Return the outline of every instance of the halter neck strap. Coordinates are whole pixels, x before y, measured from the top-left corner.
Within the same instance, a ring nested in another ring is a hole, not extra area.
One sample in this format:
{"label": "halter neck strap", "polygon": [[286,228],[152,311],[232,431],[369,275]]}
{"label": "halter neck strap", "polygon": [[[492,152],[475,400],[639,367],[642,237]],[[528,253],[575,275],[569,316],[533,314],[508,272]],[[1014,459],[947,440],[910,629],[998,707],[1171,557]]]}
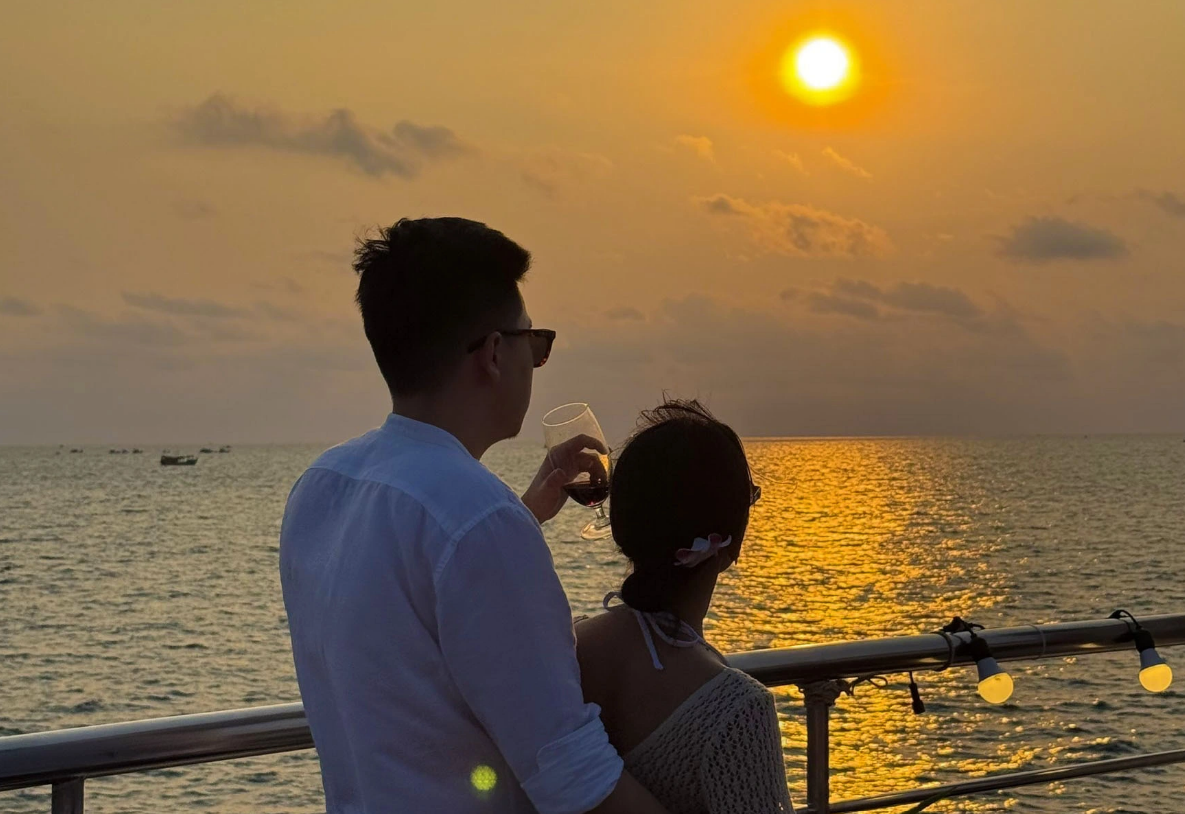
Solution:
{"label": "halter neck strap", "polygon": [[[644,612],[629,608],[639,625],[654,667],[658,670],[664,669],[657,652],[653,637],[657,636],[660,640],[672,647],[685,648],[701,645],[705,646],[720,656],[718,651],[704,640],[692,627],[669,612]],[[603,599],[603,608],[609,611],[611,600],[621,600],[620,592],[609,592]],[[674,634],[668,633],[667,630],[674,630]]]}

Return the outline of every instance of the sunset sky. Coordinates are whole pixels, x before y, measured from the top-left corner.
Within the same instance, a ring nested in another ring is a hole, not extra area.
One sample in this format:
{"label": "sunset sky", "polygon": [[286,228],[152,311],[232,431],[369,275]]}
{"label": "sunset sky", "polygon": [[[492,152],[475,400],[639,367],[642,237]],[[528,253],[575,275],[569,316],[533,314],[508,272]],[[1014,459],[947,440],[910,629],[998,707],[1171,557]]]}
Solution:
{"label": "sunset sky", "polygon": [[[1185,432],[1185,2],[1062,0],[795,2],[692,0],[581,3],[503,2],[60,2],[6,3],[0,38],[0,414],[0,443],[335,441],[379,424],[389,406],[352,304],[351,242],[368,228],[406,216],[458,215],[484,221],[525,245],[536,258],[525,292],[534,324],[560,331],[553,359],[537,375],[528,435],[548,406],[588,400],[614,436],[665,391],[702,398],[744,435]],[[776,76],[783,50],[807,32],[829,29],[860,58],[861,82],[847,101],[814,108],[784,93]]]}

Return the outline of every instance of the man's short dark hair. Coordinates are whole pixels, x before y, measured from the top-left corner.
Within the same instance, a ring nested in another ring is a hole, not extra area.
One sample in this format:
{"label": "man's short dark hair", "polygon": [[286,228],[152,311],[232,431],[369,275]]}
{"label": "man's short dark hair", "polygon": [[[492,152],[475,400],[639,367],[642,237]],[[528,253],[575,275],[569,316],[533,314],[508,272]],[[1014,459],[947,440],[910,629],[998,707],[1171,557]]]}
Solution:
{"label": "man's short dark hair", "polygon": [[530,266],[530,253],[500,232],[474,221],[452,217],[442,218],[402,219],[373,237],[358,240],[353,266],[359,277],[356,299],[375,359],[392,394],[407,396],[427,390],[438,384],[464,356],[467,345],[485,333],[514,327],[523,307],[518,285]]}

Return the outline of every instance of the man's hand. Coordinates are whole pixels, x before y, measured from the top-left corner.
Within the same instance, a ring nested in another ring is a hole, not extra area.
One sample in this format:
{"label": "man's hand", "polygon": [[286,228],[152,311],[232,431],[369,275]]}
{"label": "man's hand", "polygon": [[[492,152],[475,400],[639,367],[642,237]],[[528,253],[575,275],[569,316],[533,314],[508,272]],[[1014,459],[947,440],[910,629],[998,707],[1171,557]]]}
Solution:
{"label": "man's hand", "polygon": [[590,436],[580,434],[549,450],[534,479],[522,497],[522,501],[541,523],[553,518],[564,505],[568,495],[562,488],[583,472],[588,472],[594,482],[605,481],[608,476],[602,456],[608,454],[608,450],[601,441]]}

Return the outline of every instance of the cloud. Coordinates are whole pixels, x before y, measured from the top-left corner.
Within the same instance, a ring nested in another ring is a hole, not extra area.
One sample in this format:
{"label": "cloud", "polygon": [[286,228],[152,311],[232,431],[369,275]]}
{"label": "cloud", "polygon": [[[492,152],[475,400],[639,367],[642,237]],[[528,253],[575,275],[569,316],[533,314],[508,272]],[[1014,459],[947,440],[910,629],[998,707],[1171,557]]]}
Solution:
{"label": "cloud", "polygon": [[451,129],[443,126],[422,126],[403,119],[393,127],[393,143],[418,151],[425,156],[436,158],[448,158],[462,156],[473,152],[473,148],[461,141]]}
{"label": "cloud", "polygon": [[611,320],[624,321],[641,321],[645,319],[644,315],[638,309],[627,306],[620,306],[609,309],[605,312],[605,316]]}
{"label": "cloud", "polygon": [[680,135],[675,138],[675,143],[690,150],[702,159],[711,162],[715,162],[714,149],[714,145],[710,138],[703,136]]}
{"label": "cloud", "polygon": [[[802,301],[813,304],[804,315],[734,306],[716,298],[696,294],[666,302],[626,332],[615,325],[560,326],[568,340],[561,352],[562,364],[537,384],[536,404],[552,404],[574,389],[595,389],[604,403],[619,405],[601,418],[611,438],[628,431],[632,410],[653,405],[665,389],[674,395],[705,397],[720,417],[749,436],[1049,431],[1074,420],[1080,394],[1074,359],[1065,346],[1038,339],[1015,314],[998,314],[1000,328],[993,332],[973,331],[954,321],[889,319],[887,307],[850,297],[840,303],[804,292]],[[850,309],[852,302],[864,317],[840,321],[812,317],[811,308]]]}
{"label": "cloud", "polygon": [[782,291],[780,297],[783,302],[800,303],[812,314],[840,315],[867,321],[903,319],[910,314],[933,314],[948,318],[966,329],[980,333],[998,331],[1008,323],[1011,314],[1006,305],[998,306],[994,313],[989,314],[961,290],[922,282],[903,282],[884,288],[868,281],[841,278],[826,286],[808,291],[792,288]]}
{"label": "cloud", "polygon": [[211,300],[172,298],[153,293],[122,292],[122,297],[125,303],[138,308],[172,315],[221,318],[230,318],[246,316],[248,312],[243,309],[225,305]]}
{"label": "cloud", "polygon": [[17,316],[37,316],[42,313],[42,309],[33,303],[13,297],[7,297],[0,300],[0,315]]}
{"label": "cloud", "polygon": [[859,166],[830,147],[825,147],[822,151],[822,155],[829,160],[837,167],[845,172],[865,180],[872,180],[872,175],[868,171]]}
{"label": "cloud", "polygon": [[795,256],[843,257],[847,258],[883,256],[892,250],[892,243],[882,228],[807,205],[782,203],[775,201],[756,204],[724,194],[717,195],[692,199],[705,212],[712,215],[740,217],[749,222],[752,239],[765,250]]}
{"label": "cloud", "polygon": [[527,186],[549,197],[557,197],[565,188],[585,184],[605,176],[613,169],[613,161],[601,155],[550,148],[538,151],[523,160],[520,170],[520,177]]}
{"label": "cloud", "polygon": [[59,305],[58,310],[69,330],[90,339],[98,339],[122,344],[142,346],[151,349],[181,346],[191,341],[192,337],[171,323],[146,319],[140,316],[133,315],[120,319],[110,319],[85,310],[66,305]]}
{"label": "cloud", "polygon": [[[262,291],[274,293],[278,293],[290,296],[294,296],[302,294],[306,291],[306,287],[291,277],[282,277],[271,280],[267,280],[255,281],[251,283],[252,288]],[[348,265],[348,259],[342,261]]]}
{"label": "cloud", "polygon": [[186,322],[185,330],[132,313],[111,317],[62,306],[57,311],[62,321],[49,341],[17,356],[0,359],[0,398],[6,420],[0,423],[0,443],[56,443],[64,438],[129,446],[154,442],[203,444],[214,438],[226,443],[308,440],[320,443],[357,434],[389,409],[373,358],[359,330],[348,338],[331,338],[305,324],[270,343],[227,341],[226,321],[212,323],[222,335],[219,339],[191,331],[193,321]]}
{"label": "cloud", "polygon": [[[275,290],[279,290],[292,295],[297,295],[305,292],[305,287],[294,279],[290,277],[282,277],[272,283],[257,284],[258,286]],[[345,255],[344,262],[349,263],[349,256]]]}
{"label": "cloud", "polygon": [[981,316],[984,311],[959,289],[933,285],[923,282],[901,282],[885,290],[867,281],[841,279],[834,283],[833,290],[840,294],[880,303],[905,311],[936,313],[959,319],[967,319]]}
{"label": "cloud", "polygon": [[361,124],[350,109],[338,108],[318,119],[299,119],[282,111],[260,106],[252,107],[240,104],[226,95],[215,93],[199,104],[184,110],[170,122],[184,143],[223,149],[252,147],[342,159],[367,175],[379,177],[389,174],[404,178],[415,178],[421,171],[425,160],[440,160],[474,152],[473,148],[462,141],[448,127],[422,126],[403,120],[387,131]]}
{"label": "cloud", "polygon": [[1078,260],[1104,260],[1121,258],[1129,254],[1128,246],[1121,238],[1103,229],[1053,216],[1045,217],[1030,217],[1013,228],[1011,234],[998,238],[1000,245],[997,253],[1003,257],[1023,262],[1040,263],[1063,259]]}
{"label": "cloud", "polygon": [[815,313],[824,314],[839,314],[867,320],[875,320],[881,317],[879,309],[874,305],[868,302],[815,291],[807,293],[806,303],[809,310]]}
{"label": "cloud", "polygon": [[795,169],[801,174],[805,176],[810,176],[799,154],[786,152],[781,150],[775,149],[772,153],[779,159],[787,163]]}
{"label": "cloud", "polygon": [[[779,307],[735,307],[719,299],[692,294],[646,309],[646,319],[620,323],[605,320],[556,324],[565,342],[547,376],[538,377],[527,437],[535,433],[543,410],[576,392],[597,392],[601,421],[610,438],[624,437],[640,408],[654,406],[664,389],[677,396],[704,396],[719,416],[747,436],[1144,431],[1178,431],[1185,394],[1185,326],[1177,322],[1137,322],[1104,318],[1051,326],[998,307],[973,320],[899,318],[904,311],[873,298],[891,299],[897,285],[848,280],[840,287],[800,291],[791,299],[824,308],[820,293],[877,308],[880,318],[835,318]],[[252,324],[276,332],[271,342],[211,342],[194,327],[203,321],[130,311],[113,318],[64,306],[50,341],[20,354],[0,346],[0,400],[7,420],[0,423],[0,443],[58,442],[62,437],[135,440],[326,441],[358,434],[390,408],[356,319]],[[236,329],[240,322],[205,319],[214,329]],[[72,396],[85,391],[85,405]]]}
{"label": "cloud", "polygon": [[254,304],[255,310],[260,314],[270,319],[283,322],[297,322],[301,320],[301,315],[295,311],[279,307],[265,301],[256,301]]}
{"label": "cloud", "polygon": [[259,331],[249,327],[245,327],[242,323],[228,322],[222,319],[211,319],[203,317],[198,317],[187,323],[186,328],[191,331],[195,339],[202,340],[210,340],[214,342],[257,342],[266,338],[264,334]]}
{"label": "cloud", "polygon": [[1169,215],[1176,217],[1185,217],[1185,200],[1174,193],[1167,191],[1158,194],[1147,190],[1140,190],[1135,193],[1136,197],[1153,204]]}
{"label": "cloud", "polygon": [[708,198],[698,198],[694,200],[700,204],[704,211],[710,214],[723,215],[735,215],[748,216],[753,214],[755,210],[743,201],[723,194],[719,194]]}
{"label": "cloud", "polygon": [[197,200],[180,200],[173,203],[172,208],[175,214],[180,218],[194,220],[211,218],[216,214],[216,210],[209,204],[203,201]]}
{"label": "cloud", "polygon": [[1180,372],[1185,374],[1185,325],[1160,320],[1152,322],[1129,321],[1123,324],[1122,328],[1140,349],[1142,361]]}

